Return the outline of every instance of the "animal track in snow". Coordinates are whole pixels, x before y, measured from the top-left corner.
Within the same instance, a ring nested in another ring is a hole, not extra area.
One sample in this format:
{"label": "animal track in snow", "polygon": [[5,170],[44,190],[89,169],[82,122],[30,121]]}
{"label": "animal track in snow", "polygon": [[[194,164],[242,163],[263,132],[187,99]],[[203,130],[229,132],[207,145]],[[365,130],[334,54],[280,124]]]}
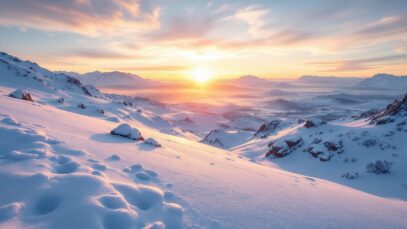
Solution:
{"label": "animal track in snow", "polygon": [[44,215],[50,213],[56,209],[57,209],[61,201],[61,197],[57,195],[53,194],[47,194],[47,195],[40,197],[36,202],[33,209],[33,213],[36,215]]}
{"label": "animal track in snow", "polygon": [[158,177],[158,173],[152,170],[145,169],[139,164],[135,164],[131,166],[123,169],[123,171],[129,174],[133,177],[135,181],[142,181],[146,182],[151,181],[156,181]]}

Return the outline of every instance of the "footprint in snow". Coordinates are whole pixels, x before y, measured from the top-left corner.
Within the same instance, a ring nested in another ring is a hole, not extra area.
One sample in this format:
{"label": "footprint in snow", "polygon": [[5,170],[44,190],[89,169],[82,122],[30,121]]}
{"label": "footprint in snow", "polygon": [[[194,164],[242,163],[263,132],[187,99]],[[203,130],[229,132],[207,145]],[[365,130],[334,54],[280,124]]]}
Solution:
{"label": "footprint in snow", "polygon": [[53,194],[47,194],[43,196],[39,198],[38,198],[34,205],[32,210],[34,215],[40,216],[41,215],[45,215],[50,213],[56,210],[60,204],[60,203],[62,199],[59,195]]}
{"label": "footprint in snow", "polygon": [[[151,216],[156,219],[154,223],[148,222],[140,221],[140,228],[182,228],[182,218],[184,213],[184,209],[179,205],[180,204],[167,202],[165,199],[170,197],[172,194],[165,193],[161,190],[155,187],[142,185],[144,186],[125,184],[113,184],[114,188],[121,194],[128,204],[133,206],[141,212],[147,219]],[[157,211],[161,212],[161,216],[157,219]],[[108,227],[111,228],[118,228],[117,227]]]}
{"label": "footprint in snow", "polygon": [[15,119],[11,117],[7,117],[3,119],[2,120],[1,122],[8,125],[15,126],[21,126],[21,123],[19,122]]}
{"label": "footprint in snow", "polygon": [[100,163],[96,163],[92,165],[92,168],[98,171],[105,171],[109,168],[105,165]]}
{"label": "footprint in snow", "polygon": [[130,174],[132,176],[133,176],[134,181],[143,182],[147,182],[155,180],[157,180],[158,176],[158,173],[152,170],[146,169],[144,169],[142,165],[138,164],[135,164],[131,166],[123,169],[123,172]]}
{"label": "footprint in snow", "polygon": [[115,161],[119,161],[121,159],[120,156],[119,156],[115,154],[114,154],[105,160],[113,162]]}

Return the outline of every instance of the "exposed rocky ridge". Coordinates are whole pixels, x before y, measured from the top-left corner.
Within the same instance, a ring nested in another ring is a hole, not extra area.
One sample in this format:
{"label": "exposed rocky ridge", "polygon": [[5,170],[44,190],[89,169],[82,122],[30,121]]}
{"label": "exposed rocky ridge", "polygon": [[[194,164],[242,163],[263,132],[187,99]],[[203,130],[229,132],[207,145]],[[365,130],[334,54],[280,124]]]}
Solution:
{"label": "exposed rocky ridge", "polygon": [[279,120],[273,120],[269,122],[269,123],[261,125],[257,131],[255,132],[254,136],[257,137],[264,138],[270,135],[275,133],[277,129],[281,126],[281,121]]}
{"label": "exposed rocky ridge", "polygon": [[389,123],[393,122],[398,118],[404,119],[407,118],[407,93],[402,99],[396,100],[392,103],[388,105],[385,109],[380,112],[373,115],[369,118],[371,124],[380,125]]}

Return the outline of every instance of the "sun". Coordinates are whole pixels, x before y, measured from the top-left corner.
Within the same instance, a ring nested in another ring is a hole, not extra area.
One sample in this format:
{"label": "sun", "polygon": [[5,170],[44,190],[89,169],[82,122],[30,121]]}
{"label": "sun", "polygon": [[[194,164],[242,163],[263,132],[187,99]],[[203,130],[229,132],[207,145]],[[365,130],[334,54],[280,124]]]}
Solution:
{"label": "sun", "polygon": [[205,84],[213,78],[213,71],[210,69],[206,67],[201,66],[193,69],[192,68],[191,75],[193,80],[197,83],[201,85],[203,85]]}

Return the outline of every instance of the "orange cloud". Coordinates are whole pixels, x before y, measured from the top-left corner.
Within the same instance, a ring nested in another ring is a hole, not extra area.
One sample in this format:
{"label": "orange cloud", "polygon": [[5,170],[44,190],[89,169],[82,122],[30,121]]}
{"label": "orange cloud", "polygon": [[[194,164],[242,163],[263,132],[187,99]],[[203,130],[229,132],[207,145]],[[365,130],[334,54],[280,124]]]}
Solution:
{"label": "orange cloud", "polygon": [[96,1],[82,0],[71,1],[67,0],[54,1],[28,0],[2,0],[0,10],[0,24],[34,28],[44,30],[66,32],[72,32],[94,36],[106,34],[113,35],[117,33],[121,35],[147,30],[148,31],[159,27],[159,21],[160,9],[149,5],[143,1],[144,5],[140,1],[120,0],[100,0]]}

